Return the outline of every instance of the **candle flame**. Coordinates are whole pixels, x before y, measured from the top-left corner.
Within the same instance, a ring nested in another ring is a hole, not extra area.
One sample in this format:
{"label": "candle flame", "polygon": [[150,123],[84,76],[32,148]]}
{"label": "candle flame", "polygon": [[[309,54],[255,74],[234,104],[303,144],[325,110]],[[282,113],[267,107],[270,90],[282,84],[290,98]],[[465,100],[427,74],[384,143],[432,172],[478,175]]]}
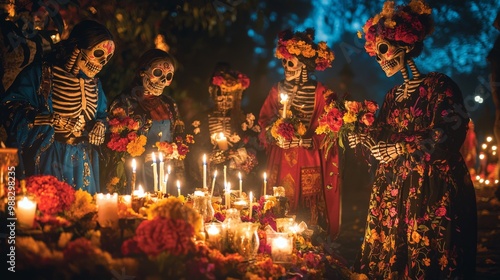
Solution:
{"label": "candle flame", "polygon": [[161,151],[159,154],[159,158],[160,162],[163,162],[163,154]]}
{"label": "candle flame", "polygon": [[168,164],[167,169],[168,174],[172,173],[171,172],[171,166],[169,165]]}
{"label": "candle flame", "polygon": [[155,153],[153,151],[152,154],[152,160],[154,164],[156,161]]}
{"label": "candle flame", "polygon": [[136,162],[135,158],[133,159],[132,160],[132,170],[135,174],[136,170]]}
{"label": "candle flame", "polygon": [[206,160],[206,154],[203,154],[203,164],[205,165],[207,163]]}

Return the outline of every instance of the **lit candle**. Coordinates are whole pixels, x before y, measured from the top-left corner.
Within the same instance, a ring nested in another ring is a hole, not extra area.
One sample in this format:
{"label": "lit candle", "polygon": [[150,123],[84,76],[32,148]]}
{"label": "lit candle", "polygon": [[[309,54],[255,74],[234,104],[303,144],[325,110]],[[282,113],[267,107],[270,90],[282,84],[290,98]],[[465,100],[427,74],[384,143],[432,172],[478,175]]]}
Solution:
{"label": "lit candle", "polygon": [[224,165],[224,179],[223,183],[224,181],[224,186],[226,186],[227,180],[227,167],[228,166]]}
{"label": "lit candle", "polygon": [[216,141],[219,149],[224,151],[228,149],[228,144],[227,139],[224,134],[223,132],[220,132],[218,136],[217,138],[216,136]]}
{"label": "lit candle", "polygon": [[265,196],[266,195],[267,181],[267,174],[268,173],[264,172],[264,191],[263,195]]}
{"label": "lit candle", "polygon": [[228,182],[226,183],[225,196],[225,201],[226,209],[229,209],[230,207],[230,183]]}
{"label": "lit candle", "polygon": [[207,165],[206,154],[203,154],[203,189],[206,189],[207,187],[206,180],[207,182]]}
{"label": "lit candle", "polygon": [[164,191],[166,195],[168,192],[168,187],[167,187],[169,176],[171,172],[171,167],[169,164],[167,167],[167,171],[164,187]]}
{"label": "lit candle", "polygon": [[213,197],[214,190],[217,174],[217,169],[216,171],[215,169],[213,178],[212,182],[211,195],[211,197]]}
{"label": "lit candle", "polygon": [[179,198],[181,195],[181,189],[180,182],[181,181],[177,180],[177,184],[178,194]]}
{"label": "lit candle", "polygon": [[134,190],[133,195],[133,196],[140,197],[144,197],[145,195],[144,189],[143,189],[142,185],[139,185],[138,190]]}
{"label": "lit candle", "polygon": [[[159,190],[161,190],[165,189],[164,188],[164,184],[165,184],[164,180],[164,176],[165,172],[164,167],[163,154],[161,151],[159,154],[160,165],[159,166],[159,186],[160,184]],[[158,191],[158,189],[155,189],[155,192]]]}
{"label": "lit candle", "polygon": [[287,115],[286,114],[287,109],[288,95],[286,94],[281,93],[280,96],[281,94],[281,103],[283,104],[282,117],[282,118],[286,118]]}
{"label": "lit candle", "polygon": [[240,198],[242,195],[242,177],[241,172],[238,172],[239,182],[239,186]]}
{"label": "lit candle", "polygon": [[222,223],[216,222],[211,222],[213,223],[209,223],[205,224],[205,229],[207,233],[208,237],[208,242],[210,246],[219,250],[223,249],[222,248]]}
{"label": "lit candle", "polygon": [[275,233],[271,235],[271,255],[274,262],[279,263],[288,262],[293,250],[293,238],[287,233]]}
{"label": "lit candle", "polygon": [[133,191],[135,189],[136,177],[136,161],[134,157],[132,160],[132,172],[131,185]]}
{"label": "lit candle", "polygon": [[124,204],[128,207],[126,208],[131,208],[132,206],[132,196],[130,195],[123,195],[121,196],[123,204]]}
{"label": "lit candle", "polygon": [[253,209],[253,193],[251,190],[249,193],[249,217],[250,221],[252,219]]}
{"label": "lit candle", "polygon": [[158,189],[158,178],[157,167],[155,154],[153,151],[152,156],[152,162],[153,162],[151,166],[152,166],[153,170],[153,175],[154,191],[156,192]]}
{"label": "lit candle", "polygon": [[113,227],[117,225],[118,219],[118,193],[110,194],[106,194],[98,193],[96,197],[96,203],[98,212],[97,214],[99,225],[102,227]]}
{"label": "lit candle", "polygon": [[37,205],[36,203],[25,196],[24,198],[17,203],[17,207],[16,212],[17,219],[21,227],[32,228],[34,222]]}

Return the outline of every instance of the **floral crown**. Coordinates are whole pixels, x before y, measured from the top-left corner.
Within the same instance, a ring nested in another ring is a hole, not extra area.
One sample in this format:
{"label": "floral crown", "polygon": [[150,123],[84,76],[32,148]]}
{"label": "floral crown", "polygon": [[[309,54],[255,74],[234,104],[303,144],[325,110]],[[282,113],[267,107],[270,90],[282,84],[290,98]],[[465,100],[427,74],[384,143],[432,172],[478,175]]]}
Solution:
{"label": "floral crown", "polygon": [[308,29],[304,32],[296,32],[294,33],[290,30],[285,30],[279,33],[278,38],[278,45],[276,49],[275,56],[280,59],[290,59],[296,56],[300,61],[309,66],[312,66],[315,70],[322,71],[330,67],[332,62],[335,58],[334,54],[327,45],[326,42],[322,41],[317,44],[313,43],[314,37],[314,29]]}
{"label": "floral crown", "polygon": [[244,74],[240,72],[236,71],[220,71],[212,77],[212,84],[218,86],[225,86],[227,91],[244,90],[249,87],[250,83],[250,79]]}
{"label": "floral crown", "polygon": [[[394,1],[386,1],[381,12],[373,17],[367,20],[363,28],[366,42],[365,49],[370,56],[375,56],[375,50],[376,46],[375,41],[376,35],[387,40],[394,41],[408,45],[412,45],[423,40],[428,35],[433,32],[430,17],[432,10],[423,0],[413,0],[406,6],[395,6]],[[361,32],[358,32],[358,37],[361,38]]]}

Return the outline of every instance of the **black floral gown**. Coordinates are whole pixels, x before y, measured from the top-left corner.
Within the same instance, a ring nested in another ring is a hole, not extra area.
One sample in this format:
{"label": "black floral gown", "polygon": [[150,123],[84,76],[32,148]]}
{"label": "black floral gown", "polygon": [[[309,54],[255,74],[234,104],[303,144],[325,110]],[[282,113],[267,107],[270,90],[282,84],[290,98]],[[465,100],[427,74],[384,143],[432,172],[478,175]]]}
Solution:
{"label": "black floral gown", "polygon": [[372,188],[365,234],[359,258],[355,261],[354,270],[367,275],[372,279],[474,279],[476,246],[477,224],[475,194],[472,182],[459,150],[465,138],[469,120],[459,88],[448,76],[438,73],[429,73],[409,97],[397,103],[395,97],[398,87],[394,87],[387,95],[377,120],[379,132],[375,140],[390,143],[405,143],[407,153],[386,164],[379,164]]}

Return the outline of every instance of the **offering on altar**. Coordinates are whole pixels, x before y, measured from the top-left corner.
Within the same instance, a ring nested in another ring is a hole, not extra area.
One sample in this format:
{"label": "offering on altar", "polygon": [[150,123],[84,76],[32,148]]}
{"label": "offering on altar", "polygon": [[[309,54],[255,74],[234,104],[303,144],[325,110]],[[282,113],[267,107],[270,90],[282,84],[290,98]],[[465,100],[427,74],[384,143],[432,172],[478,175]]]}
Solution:
{"label": "offering on altar", "polygon": [[212,248],[219,249],[217,250],[222,250],[223,246],[223,230],[222,223],[218,222],[211,222],[205,224],[205,230],[207,235],[207,239],[206,240],[208,245]]}
{"label": "offering on altar", "polygon": [[28,198],[29,197],[24,196],[17,204],[16,213],[17,220],[20,226],[21,227],[28,228],[32,228],[35,220],[35,214],[37,207],[37,203]]}
{"label": "offering on altar", "polygon": [[271,247],[271,252],[272,260],[276,263],[286,263],[291,262],[291,260],[293,249],[293,236],[287,233],[281,232],[276,233],[267,233],[267,242]]}
{"label": "offering on altar", "polygon": [[118,193],[111,194],[106,194],[98,193],[96,196],[96,201],[98,214],[98,222],[101,227],[111,227],[113,228],[117,226],[118,220]]}

